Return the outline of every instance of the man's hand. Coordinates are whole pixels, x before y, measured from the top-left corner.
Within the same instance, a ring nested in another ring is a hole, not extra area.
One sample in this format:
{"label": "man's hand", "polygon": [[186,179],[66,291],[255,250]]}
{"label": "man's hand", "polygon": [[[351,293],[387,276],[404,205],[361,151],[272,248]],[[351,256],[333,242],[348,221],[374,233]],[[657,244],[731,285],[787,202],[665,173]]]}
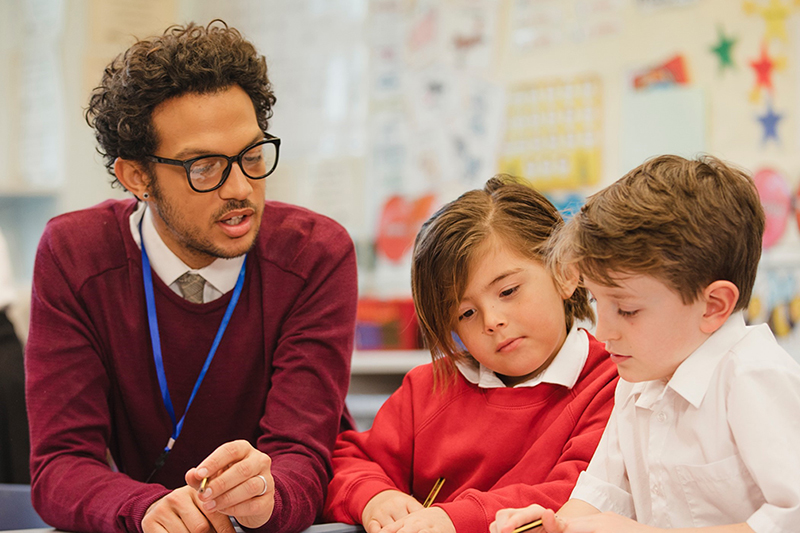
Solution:
{"label": "man's hand", "polygon": [[216,513],[232,516],[243,526],[250,528],[258,528],[269,520],[274,509],[275,488],[271,471],[271,460],[269,456],[255,449],[245,439],[222,444],[195,468],[190,469],[185,475],[186,483],[198,491],[204,477],[209,477],[208,482],[203,493],[197,494],[206,514]]}
{"label": "man's hand", "polygon": [[202,502],[198,499],[196,490],[189,486],[185,486],[173,491],[150,505],[146,512],[141,525],[144,533],[185,532],[199,533],[203,532],[234,533],[234,529],[228,516],[220,513],[211,513],[201,510]]}
{"label": "man's hand", "polygon": [[423,509],[422,504],[409,495],[397,490],[387,490],[379,493],[369,500],[362,513],[362,523],[367,533],[376,533],[387,526],[415,511]]}
{"label": "man's hand", "polygon": [[442,509],[438,507],[431,507],[417,510],[384,527],[380,533],[456,533],[455,527],[448,514]]}

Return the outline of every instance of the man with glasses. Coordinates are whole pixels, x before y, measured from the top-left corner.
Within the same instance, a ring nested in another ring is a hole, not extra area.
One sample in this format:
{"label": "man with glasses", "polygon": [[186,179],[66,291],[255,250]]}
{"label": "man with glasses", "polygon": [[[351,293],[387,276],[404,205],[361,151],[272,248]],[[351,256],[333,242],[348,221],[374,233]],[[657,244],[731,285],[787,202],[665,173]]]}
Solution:
{"label": "man with glasses", "polygon": [[263,57],[236,30],[216,21],[207,26],[170,27],[162,36],[138,42],[106,67],[100,86],[94,90],[86,114],[111,174],[136,199],[109,202],[52,219],[45,230],[36,259],[27,361],[27,389],[32,441],[32,498],[39,514],[56,528],[75,531],[232,531],[230,516],[244,527],[277,532],[301,531],[313,522],[323,503],[331,467],[330,456],[336,434],[352,424],[344,406],[353,338],[357,289],[355,253],[346,231],[330,219],[298,207],[265,200],[265,180],[278,165],[280,140],[267,132],[274,98]]}

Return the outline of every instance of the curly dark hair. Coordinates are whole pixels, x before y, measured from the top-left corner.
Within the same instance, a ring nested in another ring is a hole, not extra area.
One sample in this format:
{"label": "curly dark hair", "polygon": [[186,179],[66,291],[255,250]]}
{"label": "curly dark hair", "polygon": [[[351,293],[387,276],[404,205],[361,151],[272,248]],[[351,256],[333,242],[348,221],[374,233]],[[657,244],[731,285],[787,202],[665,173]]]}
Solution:
{"label": "curly dark hair", "polygon": [[[158,140],[152,121],[153,110],[163,101],[188,93],[206,94],[223,90],[238,84],[247,94],[253,103],[260,128],[266,133],[276,99],[267,75],[266,59],[236,29],[228,27],[224,21],[217,19],[203,27],[191,22],[184,26],[172,25],[161,36],[139,41],[117,57],[106,67],[100,85],[93,90],[85,114],[86,121],[95,131],[99,153],[103,155],[108,172],[114,177],[114,162],[118,157],[143,163],[149,168],[145,156],[156,151]],[[115,176],[112,184],[121,186]]]}

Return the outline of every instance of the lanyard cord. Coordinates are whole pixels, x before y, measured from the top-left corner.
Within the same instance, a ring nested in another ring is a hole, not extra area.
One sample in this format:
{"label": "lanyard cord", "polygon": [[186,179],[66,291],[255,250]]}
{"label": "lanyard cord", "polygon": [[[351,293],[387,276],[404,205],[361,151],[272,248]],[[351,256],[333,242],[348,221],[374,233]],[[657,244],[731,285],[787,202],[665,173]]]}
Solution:
{"label": "lanyard cord", "polygon": [[172,422],[173,431],[162,453],[156,461],[154,469],[145,482],[149,482],[157,471],[163,466],[167,456],[181,432],[186,415],[206,374],[237,304],[243,288],[246,268],[246,257],[241,267],[233,293],[208,355],[193,388],[182,417],[177,421],[167,384],[162,355],[154,295],[151,266],[144,244],[140,221],[139,225],[142,257],[143,278],[149,325],[154,361],[163,402]]}

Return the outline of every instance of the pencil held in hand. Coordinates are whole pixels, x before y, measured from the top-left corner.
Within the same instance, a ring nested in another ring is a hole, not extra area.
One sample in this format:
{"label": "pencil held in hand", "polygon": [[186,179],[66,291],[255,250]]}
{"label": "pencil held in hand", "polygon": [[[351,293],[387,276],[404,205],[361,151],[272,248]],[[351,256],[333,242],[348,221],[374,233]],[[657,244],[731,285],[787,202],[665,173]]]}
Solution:
{"label": "pencil held in hand", "polygon": [[204,477],[202,481],[199,489],[199,493],[203,493],[205,491],[208,481],[208,477]]}
{"label": "pencil held in hand", "polygon": [[432,489],[423,504],[423,507],[426,508],[430,507],[434,501],[440,490],[442,486],[445,481],[445,478],[439,478],[434,485]]}
{"label": "pencil held in hand", "polygon": [[542,525],[542,521],[543,520],[539,519],[519,527],[513,530],[513,533],[521,533],[540,526]]}

